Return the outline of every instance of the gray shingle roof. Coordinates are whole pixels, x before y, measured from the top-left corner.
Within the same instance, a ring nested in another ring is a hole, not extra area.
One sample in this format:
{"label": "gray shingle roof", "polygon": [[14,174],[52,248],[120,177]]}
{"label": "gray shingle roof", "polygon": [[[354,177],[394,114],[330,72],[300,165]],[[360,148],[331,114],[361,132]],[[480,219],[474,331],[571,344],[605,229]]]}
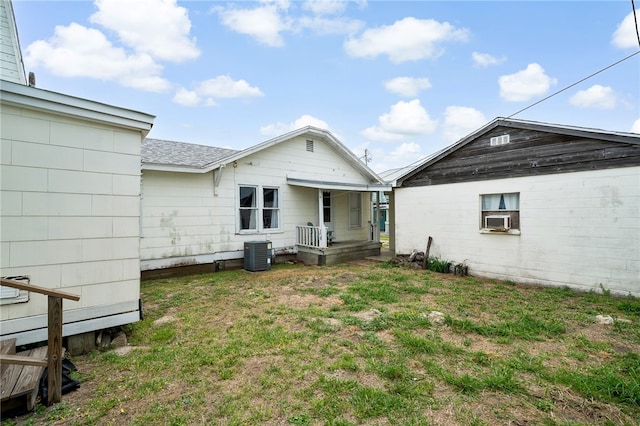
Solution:
{"label": "gray shingle roof", "polygon": [[152,164],[182,166],[198,168],[203,168],[210,164],[214,163],[239,152],[238,150],[180,142],[146,138],[143,142],[142,147],[142,163],[147,164]]}

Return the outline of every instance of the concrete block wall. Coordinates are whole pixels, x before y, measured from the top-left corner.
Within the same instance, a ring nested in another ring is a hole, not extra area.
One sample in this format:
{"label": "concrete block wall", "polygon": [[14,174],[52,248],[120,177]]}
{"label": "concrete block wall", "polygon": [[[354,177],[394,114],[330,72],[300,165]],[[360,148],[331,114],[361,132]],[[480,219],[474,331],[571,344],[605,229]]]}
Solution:
{"label": "concrete block wall", "polygon": [[[569,286],[577,289],[599,291],[603,288],[618,294],[640,296],[640,167],[624,168],[477,182],[396,189],[396,254],[409,254],[413,249],[424,250],[428,236],[434,237],[430,254],[455,262],[467,262],[470,274],[549,286]],[[520,193],[520,235],[480,232],[480,196],[485,193]]]}

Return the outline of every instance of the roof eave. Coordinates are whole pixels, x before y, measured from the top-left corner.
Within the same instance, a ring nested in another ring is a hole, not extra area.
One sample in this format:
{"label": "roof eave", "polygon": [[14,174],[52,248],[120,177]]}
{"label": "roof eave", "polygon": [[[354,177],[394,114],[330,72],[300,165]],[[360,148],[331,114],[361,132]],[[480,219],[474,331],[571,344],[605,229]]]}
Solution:
{"label": "roof eave", "polygon": [[330,131],[312,126],[305,126],[261,143],[241,151],[235,154],[218,161],[210,166],[210,170],[218,167],[222,164],[226,165],[232,163],[255,153],[296,137],[308,134],[316,137],[320,137],[329,143],[330,147],[349,162],[355,168],[363,175],[381,184],[385,184],[384,180],[377,175],[374,171],[364,164],[334,136]]}
{"label": "roof eave", "polygon": [[640,144],[640,135],[630,133],[580,127],[513,119],[498,117],[487,124],[456,142],[435,155],[427,161],[417,166],[395,180],[394,186],[401,186],[404,181],[438,161],[463,147],[483,134],[488,132],[499,126],[532,130],[545,131],[575,136],[592,137],[596,134],[602,139],[616,142],[636,144]]}
{"label": "roof eave", "polygon": [[145,136],[152,128],[155,116],[145,113],[62,94],[1,80],[0,85],[1,100],[3,104],[14,105],[21,107],[40,110],[62,115],[102,122],[108,124],[141,131]]}

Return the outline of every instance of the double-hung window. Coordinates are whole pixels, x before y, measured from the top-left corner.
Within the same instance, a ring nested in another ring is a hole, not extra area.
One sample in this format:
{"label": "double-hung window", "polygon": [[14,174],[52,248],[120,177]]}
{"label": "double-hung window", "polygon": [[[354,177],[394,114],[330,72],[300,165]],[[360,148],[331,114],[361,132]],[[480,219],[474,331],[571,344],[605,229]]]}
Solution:
{"label": "double-hung window", "polygon": [[519,214],[520,208],[520,193],[498,193],[496,194],[487,194],[481,195],[481,219],[480,228],[484,230],[499,231],[520,230],[520,224]]}
{"label": "double-hung window", "polygon": [[263,221],[263,229],[279,229],[279,209],[278,188],[262,188],[263,200],[263,209],[262,213]]}
{"label": "double-hung window", "polygon": [[239,232],[260,232],[264,230],[275,230],[279,229],[280,219],[280,210],[279,189],[275,187],[247,186],[239,186]]}

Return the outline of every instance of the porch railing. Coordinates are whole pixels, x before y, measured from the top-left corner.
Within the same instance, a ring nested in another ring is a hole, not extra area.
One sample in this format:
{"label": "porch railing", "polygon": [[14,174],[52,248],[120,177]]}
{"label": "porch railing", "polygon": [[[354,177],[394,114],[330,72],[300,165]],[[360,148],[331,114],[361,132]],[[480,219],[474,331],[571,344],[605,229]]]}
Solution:
{"label": "porch railing", "polygon": [[369,241],[380,242],[380,230],[378,225],[371,222],[368,223],[369,227],[369,234],[368,232]]}
{"label": "porch railing", "polygon": [[306,226],[296,225],[296,245],[305,247],[322,249],[320,248],[327,248],[327,226]]}
{"label": "porch railing", "polygon": [[46,288],[28,284],[20,281],[6,278],[0,278],[0,285],[22,290],[30,291],[48,296],[48,321],[47,325],[48,331],[48,335],[47,358],[43,360],[20,356],[4,354],[0,355],[0,361],[4,369],[4,364],[27,365],[34,365],[48,368],[48,375],[47,379],[48,389],[47,405],[60,402],[62,393],[62,338],[63,316],[62,300],[66,299],[79,302],[80,296],[55,289]]}

